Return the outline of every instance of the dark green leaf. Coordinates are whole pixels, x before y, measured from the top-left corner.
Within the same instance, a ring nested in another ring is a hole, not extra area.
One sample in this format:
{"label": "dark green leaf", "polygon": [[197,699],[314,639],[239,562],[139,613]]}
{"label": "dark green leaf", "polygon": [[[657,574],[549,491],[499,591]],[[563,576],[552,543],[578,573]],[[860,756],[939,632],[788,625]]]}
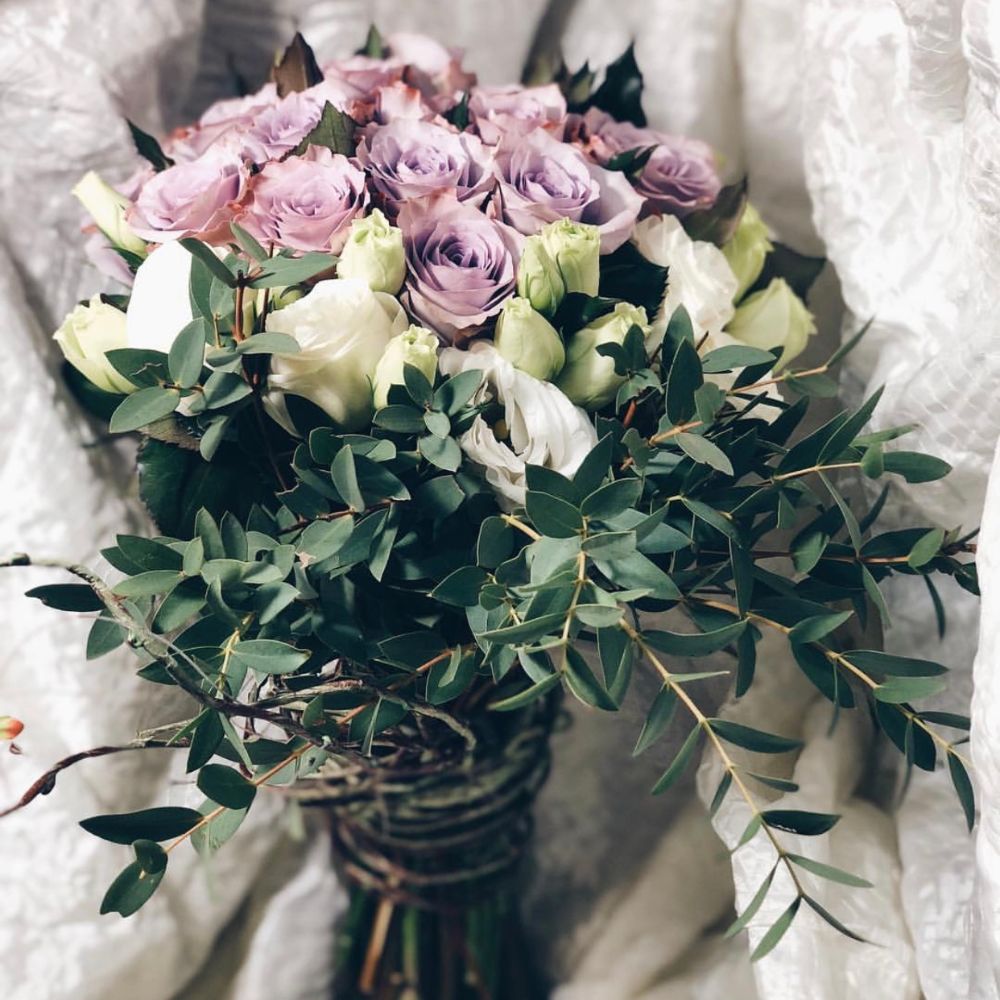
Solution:
{"label": "dark green leaf", "polygon": [[805,836],[815,836],[828,832],[840,820],[838,815],[799,810],[772,809],[762,812],[764,821],[768,826]]}
{"label": "dark green leaf", "polygon": [[892,704],[901,704],[937,694],[946,689],[946,684],[940,677],[889,677],[886,681],[874,688],[873,695],[877,700]]}
{"label": "dark green leaf", "polygon": [[675,713],[677,705],[677,697],[673,688],[668,685],[664,685],[652,703],[633,751],[633,756],[637,756],[647,749],[667,728]]}
{"label": "dark green leaf", "polygon": [[459,607],[470,607],[478,603],[479,591],[487,579],[487,573],[482,569],[475,566],[464,566],[455,570],[431,591],[430,596],[436,600]]}
{"label": "dark green leaf", "polygon": [[975,796],[973,787],[967,771],[962,762],[954,752],[950,751],[946,754],[952,782],[961,804],[970,832],[974,827],[976,815]]}
{"label": "dark green leaf", "polygon": [[787,858],[800,867],[823,878],[846,885],[859,888],[873,888],[872,883],[860,877],[830,865],[825,864],[810,858],[795,854],[788,854]]}
{"label": "dark green leaf", "polygon": [[802,744],[801,740],[784,737],[758,730],[726,720],[716,718],[709,720],[709,725],[716,734],[726,741],[755,752],[769,754],[779,754],[800,748]]}
{"label": "dark green leaf", "polygon": [[673,440],[686,454],[700,464],[706,464],[727,475],[733,475],[734,470],[731,462],[724,452],[716,445],[703,436],[683,432],[674,436]]}
{"label": "dark green leaf", "polygon": [[159,871],[151,873],[144,871],[142,865],[137,861],[127,866],[113,882],[102,900],[100,911],[102,915],[116,911],[123,917],[130,916],[139,910],[151,897],[165,874],[165,867]]}
{"label": "dark green leaf", "polygon": [[109,424],[110,433],[124,433],[140,429],[171,414],[181,398],[179,390],[154,386],[141,389],[125,397],[116,409]]}
{"label": "dark green leaf", "polygon": [[197,782],[199,788],[211,801],[230,809],[244,809],[249,807],[256,794],[256,787],[235,769],[220,764],[206,764],[200,770]]}
{"label": "dark green leaf", "polygon": [[920,483],[938,480],[948,475],[952,468],[947,462],[934,457],[913,452],[901,451],[886,452],[884,456],[884,467],[886,472],[900,475],[909,483]]}
{"label": "dark green leaf", "polygon": [[310,654],[284,642],[270,639],[254,639],[237,642],[232,648],[232,657],[251,669],[268,674],[281,674],[293,672],[303,665]]}
{"label": "dark green leaf", "polygon": [[675,427],[691,419],[696,411],[694,393],[703,383],[701,361],[693,344],[686,340],[682,340],[677,348],[668,374],[666,388],[666,416]]}
{"label": "dark green leaf", "polygon": [[158,141],[152,136],[140,128],[131,121],[125,119],[133,142],[138,153],[151,164],[156,172],[160,172],[174,165],[174,161],[165,155]]}
{"label": "dark green leaf", "polygon": [[665,631],[649,631],[643,633],[643,640],[655,649],[671,655],[691,657],[699,657],[708,655],[721,649],[735,641],[748,625],[745,621],[738,621],[712,631],[701,633],[680,633]]}
{"label": "dark green leaf", "polygon": [[88,661],[93,660],[105,655],[123,644],[125,640],[125,632],[121,625],[109,618],[101,616],[94,622],[89,633],[86,648],[86,657]]}
{"label": "dark green leaf", "polygon": [[806,643],[818,641],[839,627],[851,617],[854,612],[848,611],[823,615],[812,616],[801,621],[793,627],[788,637],[791,643]]}
{"label": "dark green leaf", "polygon": [[555,673],[526,689],[516,694],[490,703],[488,707],[494,711],[513,711],[521,709],[544,695],[562,683],[562,674]]}
{"label": "dark green leaf", "polygon": [[616,711],[618,707],[599,683],[581,654],[572,646],[567,646],[566,651],[566,665],[565,678],[570,691],[584,704],[607,711]]}
{"label": "dark green leaf", "polygon": [[651,794],[656,795],[663,793],[674,784],[681,777],[697,746],[702,730],[700,726],[695,726],[691,731],[672,762],[653,787]]}
{"label": "dark green leaf", "polygon": [[573,505],[549,494],[529,491],[526,497],[526,509],[529,517],[537,529],[544,534],[556,538],[570,538],[583,528],[583,519],[580,511]]}
{"label": "dark green leaf", "polygon": [[236,288],[237,280],[233,273],[208,245],[194,238],[181,238],[179,243],[211,271],[214,277],[229,288]]}
{"label": "dark green leaf", "polygon": [[604,520],[618,515],[631,507],[637,502],[642,491],[642,482],[637,478],[631,477],[612,482],[600,487],[586,497],[581,506],[581,511],[586,517]]}
{"label": "dark green leaf", "polygon": [[759,910],[765,899],[772,884],[776,869],[775,866],[767,875],[759,887],[754,896],[743,911],[731,925],[726,930],[724,937],[728,939],[739,933],[748,925]]}
{"label": "dark green leaf", "polygon": [[303,156],[310,144],[328,148],[333,152],[352,157],[355,151],[354,134],[355,124],[350,117],[327,101],[324,105],[320,119],[294,150],[292,155]]}
{"label": "dark green leaf", "polygon": [[196,727],[192,736],[186,766],[187,774],[198,770],[212,758],[224,738],[224,732],[219,714],[213,710],[207,708],[200,716]]}
{"label": "dark green leaf", "polygon": [[173,839],[186,833],[201,819],[201,814],[192,809],[179,807],[158,807],[125,814],[114,814],[95,816],[81,821],[80,826],[89,833],[102,839],[119,844],[130,844],[136,840],[143,839],[158,841]]}
{"label": "dark green leaf", "polygon": [[183,388],[189,388],[197,382],[202,371],[206,344],[206,335],[209,330],[206,320],[199,318],[193,320],[182,328],[176,336],[168,354],[168,368],[172,380]]}
{"label": "dark green leaf", "polygon": [[907,556],[907,564],[914,569],[918,569],[926,565],[934,559],[940,551],[945,535],[944,529],[938,528],[926,532],[914,545]]}
{"label": "dark green leaf", "polygon": [[38,599],[46,606],[59,610],[75,612],[90,612],[104,610],[104,604],[90,586],[82,584],[54,584],[35,587],[26,592],[26,596]]}
{"label": "dark green leaf", "polygon": [[346,505],[354,511],[360,512],[366,510],[366,504],[358,482],[354,453],[350,448],[345,447],[339,451],[333,461],[331,468],[331,474],[334,484]]}
{"label": "dark green leaf", "polygon": [[751,955],[751,962],[759,961],[774,949],[788,930],[801,904],[801,897],[797,896],[762,937]]}

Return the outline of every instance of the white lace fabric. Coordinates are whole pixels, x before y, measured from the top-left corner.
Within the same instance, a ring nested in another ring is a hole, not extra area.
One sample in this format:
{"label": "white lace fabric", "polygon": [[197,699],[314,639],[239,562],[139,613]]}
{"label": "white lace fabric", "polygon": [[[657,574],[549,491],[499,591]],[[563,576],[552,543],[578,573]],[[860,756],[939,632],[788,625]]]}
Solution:
{"label": "white lace fabric", "polygon": [[[987,489],[1000,418],[998,124],[1000,15],[993,0],[686,0],[555,1],[569,62],[605,63],[634,38],[646,78],[646,106],[654,125],[707,138],[723,153],[728,173],[749,172],[754,200],[779,236],[805,252],[827,254],[839,276],[845,312],[829,277],[813,301],[829,342],[874,315],[873,333],[849,361],[844,393],[851,400],[885,382],[878,424],[916,423],[909,447],[942,455],[956,467],[943,485],[894,491],[900,514],[971,527],[984,517],[979,558],[986,606],[977,658],[978,605],[945,585],[952,631],[939,645],[924,591],[903,581],[891,589],[888,648],[950,663],[954,682],[940,707],[973,710],[972,752],[983,815],[975,841],[966,832],[946,774],[917,774],[900,809],[889,808],[882,755],[863,714],[851,715],[829,736],[828,710],[776,642],[762,650],[758,684],[725,715],[806,740],[791,774],[803,789],[781,803],[843,814],[828,840],[802,839],[801,852],[859,873],[876,885],[866,892],[815,884],[821,899],[880,947],[849,942],[803,912],[778,950],[751,968],[747,955],[789,896],[782,880],[746,935],[722,943],[717,929],[751,898],[773,859],[763,839],[727,856],[747,817],[737,798],[728,798],[710,830],[701,804],[714,793],[719,764],[707,754],[697,778],[662,800],[645,795],[670,748],[629,759],[643,698],[633,698],[622,719],[577,712],[574,727],[557,737],[555,770],[541,801],[529,916],[559,980],[558,1000],[846,1000],[996,1000],[1000,960],[1000,752],[998,656],[1000,652],[1000,486]],[[50,332],[76,299],[91,294],[99,278],[82,257],[79,212],[67,192],[85,168],[120,178],[133,162],[122,113],[153,131],[193,116],[230,87],[230,66],[254,80],[276,47],[299,27],[323,58],[344,54],[359,44],[369,23],[427,32],[468,49],[468,62],[488,83],[516,79],[544,9],[539,1],[225,0],[8,0],[0,11],[0,304],[5,321],[5,392],[0,395],[0,548],[93,561],[117,531],[145,528],[129,484],[131,456],[101,445],[61,385]],[[328,996],[333,920],[343,903],[320,831],[307,843],[290,841],[277,819],[280,803],[263,797],[243,830],[207,871],[191,850],[175,851],[157,899],[131,920],[97,916],[101,895],[128,853],[88,836],[75,823],[93,813],[199,801],[171,751],[144,751],[83,763],[59,776],[55,792],[0,824],[0,970],[10,1000],[255,999],[275,996],[271,960],[281,955],[283,1000],[319,1000]],[[127,653],[86,664],[82,650],[88,624],[24,599],[23,590],[56,577],[38,569],[0,573],[0,711],[23,719],[22,756],[0,758],[0,802],[12,801],[46,766],[70,752],[130,738],[137,729],[182,716],[178,698],[136,680]]]}

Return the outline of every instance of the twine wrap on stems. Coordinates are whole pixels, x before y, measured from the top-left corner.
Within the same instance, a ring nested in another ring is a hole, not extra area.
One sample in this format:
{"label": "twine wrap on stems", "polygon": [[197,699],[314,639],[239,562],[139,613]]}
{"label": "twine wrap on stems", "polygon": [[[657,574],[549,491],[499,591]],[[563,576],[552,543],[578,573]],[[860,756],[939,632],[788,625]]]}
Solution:
{"label": "twine wrap on stems", "polygon": [[541,707],[507,742],[481,746],[472,756],[426,750],[415,760],[401,760],[397,753],[365,763],[333,759],[313,777],[287,790],[304,805],[325,807],[331,813],[336,866],[346,880],[391,901],[443,914],[456,913],[511,883],[533,830],[531,812],[535,796],[547,777],[550,762],[549,741],[555,716],[554,702]]}

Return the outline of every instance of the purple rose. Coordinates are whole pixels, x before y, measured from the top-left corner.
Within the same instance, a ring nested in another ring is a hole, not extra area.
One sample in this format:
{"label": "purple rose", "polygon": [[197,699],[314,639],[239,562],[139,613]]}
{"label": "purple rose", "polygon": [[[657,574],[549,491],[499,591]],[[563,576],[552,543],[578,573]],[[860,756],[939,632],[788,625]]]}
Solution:
{"label": "purple rose", "polygon": [[248,177],[246,167],[238,154],[221,146],[210,148],[196,160],[180,163],[150,176],[143,186],[127,216],[127,220],[133,231],[143,239],[159,243],[193,235],[208,241],[226,238],[234,211],[243,195]]}
{"label": "purple rose", "polygon": [[468,90],[477,83],[475,74],[466,72],[461,65],[462,51],[458,49],[449,49],[430,37],[421,34],[399,32],[388,36],[387,41],[390,57],[405,64],[404,80],[409,84],[417,88],[434,107],[436,111],[440,112],[455,104],[463,92]]}
{"label": "purple rose", "polygon": [[364,173],[346,157],[319,146],[310,146],[304,155],[268,163],[251,181],[249,195],[244,211],[236,221],[263,243],[304,251],[324,251],[338,253],[346,240],[352,219],[363,213],[368,201]]}
{"label": "purple rose", "polygon": [[304,91],[292,93],[258,112],[249,125],[240,130],[243,155],[257,164],[280,158],[295,148],[320,120],[324,104],[328,102],[345,111],[353,98],[346,87],[335,79],[321,83]]}
{"label": "purple rose", "polygon": [[357,157],[370,176],[372,185],[384,198],[390,210],[396,211],[406,201],[443,191],[453,191],[459,201],[481,202],[495,184],[492,156],[477,137],[426,121],[399,119],[386,126],[371,128],[357,148]]}
{"label": "purple rose", "polygon": [[682,217],[695,210],[709,208],[716,202],[721,186],[711,147],[699,140],[676,136],[618,121],[608,114],[597,109],[589,109],[582,119],[583,130],[587,135],[587,150],[598,162],[605,163],[620,152],[654,147],[652,153],[640,172],[632,180],[635,189],[645,200],[642,212],[643,217],[655,214],[671,214]]}
{"label": "purple rose", "polygon": [[401,79],[404,65],[400,59],[385,59],[375,58],[361,54],[357,54],[351,57],[330,62],[322,67],[325,80],[338,80],[352,91],[354,96],[360,98],[368,98],[380,87],[387,86]]}
{"label": "purple rose", "polygon": [[520,239],[515,232],[469,205],[463,205],[447,195],[405,204],[398,221],[403,231],[408,267],[405,300],[410,313],[449,342],[466,340],[500,311],[505,300],[515,293],[517,264],[520,254]]}
{"label": "purple rose", "polygon": [[564,218],[598,227],[601,234],[601,253],[610,253],[628,239],[643,203],[623,173],[608,170],[588,160],[575,146],[559,142],[543,129],[536,129],[526,135],[511,135],[502,141],[496,153],[504,220],[525,235],[535,234],[547,223]]}
{"label": "purple rose", "polygon": [[567,111],[566,100],[556,83],[543,86],[531,87],[511,86],[477,87],[470,94],[469,109],[479,135],[487,145],[496,145],[510,130],[522,133],[537,127],[544,128],[557,138],[561,140]]}

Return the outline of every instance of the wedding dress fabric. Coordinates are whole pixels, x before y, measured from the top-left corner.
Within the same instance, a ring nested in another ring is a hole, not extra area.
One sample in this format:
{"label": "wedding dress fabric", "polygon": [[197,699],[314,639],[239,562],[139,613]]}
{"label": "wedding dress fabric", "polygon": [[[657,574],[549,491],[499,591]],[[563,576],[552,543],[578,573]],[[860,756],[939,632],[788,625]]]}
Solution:
{"label": "wedding dress fabric", "polygon": [[[829,256],[843,292],[828,274],[813,299],[827,345],[875,315],[872,333],[847,364],[846,401],[887,382],[879,424],[916,423],[912,446],[947,457],[956,472],[940,487],[893,490],[896,514],[973,527],[986,507],[980,559],[985,599],[981,645],[976,659],[977,604],[948,586],[949,636],[939,644],[924,589],[892,587],[887,648],[949,662],[954,682],[940,707],[974,710],[972,750],[983,815],[975,840],[967,835],[946,774],[918,774],[897,810],[886,756],[862,712],[844,718],[830,735],[828,711],[775,640],[762,647],[758,682],[746,697],[721,709],[728,717],[805,739],[805,749],[785,770],[803,789],[781,803],[842,813],[831,837],[787,846],[863,875],[876,885],[865,892],[815,884],[816,895],[877,946],[849,942],[803,911],[778,949],[751,967],[747,954],[789,898],[782,880],[746,934],[723,943],[717,930],[749,901],[774,859],[762,838],[728,856],[747,818],[732,795],[709,826],[703,805],[714,793],[720,765],[706,754],[697,778],[659,800],[645,794],[671,753],[665,745],[632,762],[629,753],[653,681],[615,718],[580,712],[556,740],[555,770],[540,803],[529,916],[564,1000],[844,1000],[995,1000],[1000,966],[1000,738],[995,720],[1000,693],[995,667],[1000,642],[1000,483],[986,490],[1000,418],[998,199],[1000,19],[995,0],[599,0],[573,2],[420,0],[206,0],[8,0],[0,11],[0,126],[0,305],[6,320],[5,391],[0,398],[0,548],[92,561],[117,530],[143,530],[143,516],[128,486],[131,455],[100,443],[60,384],[50,332],[75,300],[92,293],[98,277],[82,258],[79,213],[67,191],[85,168],[124,177],[132,161],[122,113],[153,131],[196,115],[208,102],[231,92],[233,69],[250,80],[297,27],[324,58],[344,54],[360,43],[369,22],[428,33],[468,49],[468,62],[487,83],[516,79],[539,26],[559,39],[571,63],[605,64],[633,38],[646,76],[646,107],[654,124],[713,141],[732,175],[748,170],[755,202],[779,236],[800,250]],[[0,823],[0,969],[12,1000],[149,1000],[274,997],[273,962],[281,955],[281,1000],[320,1000],[328,995],[334,919],[343,903],[321,829],[295,840],[275,801],[263,797],[234,841],[206,869],[191,851],[176,851],[157,900],[129,921],[96,915],[101,895],[125,854],[80,831],[75,821],[100,812],[197,801],[170,751],[144,751],[83,763],[60,776],[55,792]],[[22,590],[57,577],[36,569],[0,573],[0,711],[23,719],[22,754],[0,760],[0,805],[12,800],[54,759],[181,716],[183,704],[134,679],[129,655],[82,661],[88,624],[25,600]]]}

